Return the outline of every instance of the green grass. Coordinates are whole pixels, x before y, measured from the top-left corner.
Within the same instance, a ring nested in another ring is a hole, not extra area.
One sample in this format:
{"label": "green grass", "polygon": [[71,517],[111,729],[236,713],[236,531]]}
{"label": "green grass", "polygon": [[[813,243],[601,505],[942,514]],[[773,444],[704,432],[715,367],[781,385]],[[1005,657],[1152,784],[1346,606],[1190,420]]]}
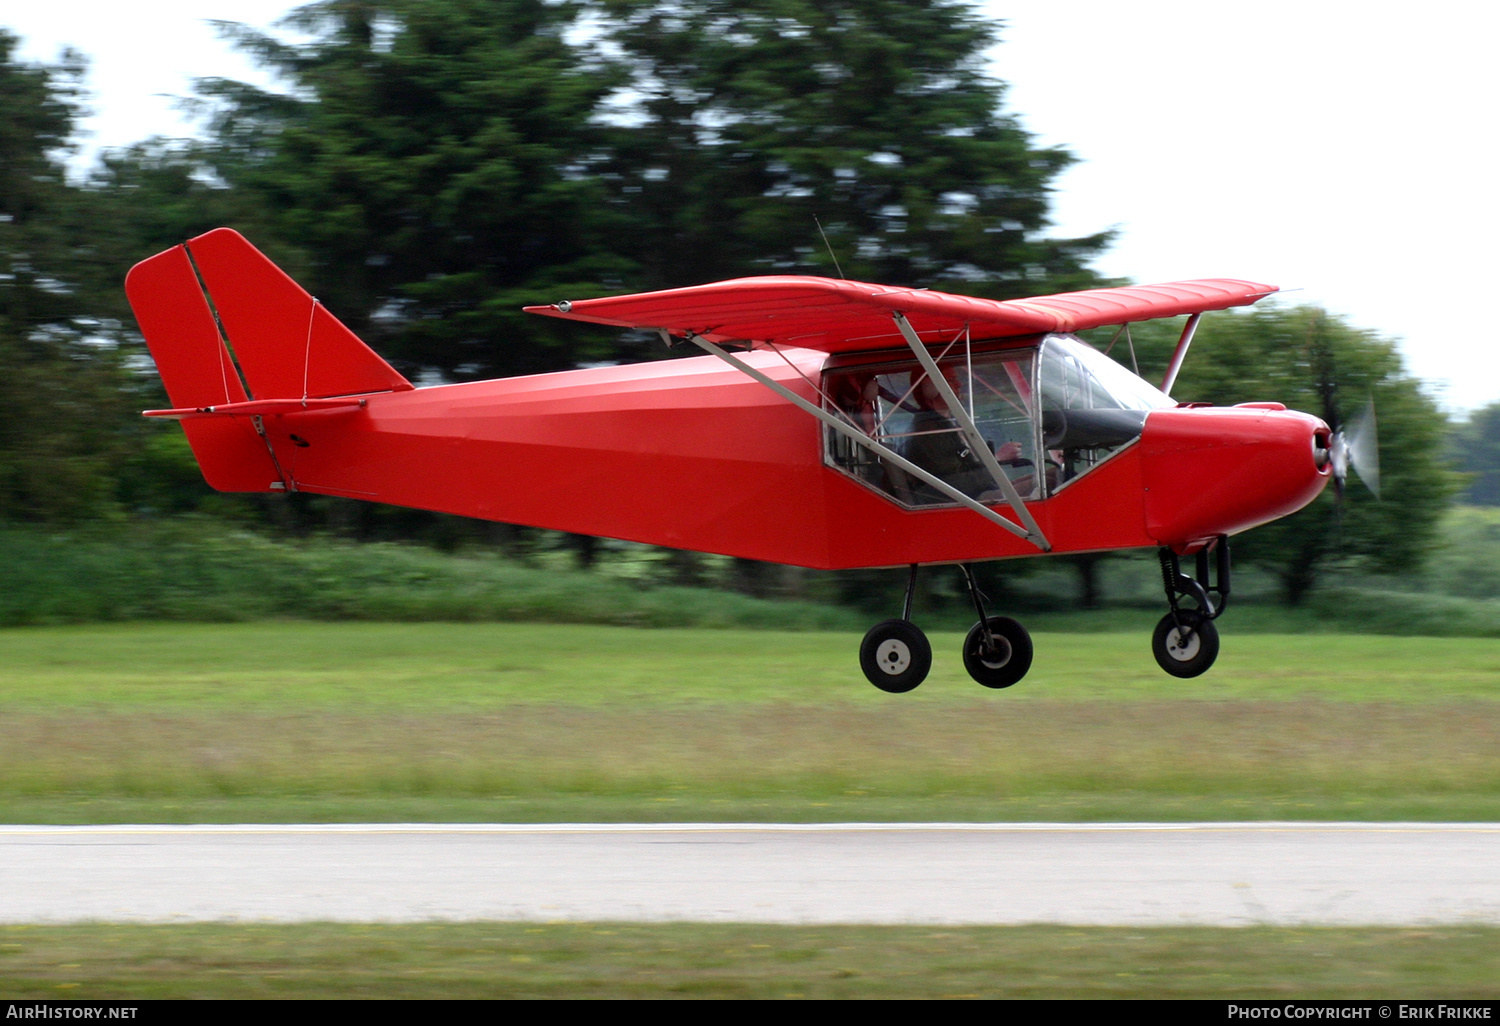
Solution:
{"label": "green grass", "polygon": [[958,656],[961,635],[933,632],[934,668],[926,684],[906,696],[885,695],[866,684],[857,667],[858,633],[748,630],[655,629],[543,624],[343,623],[273,621],[236,625],[142,624],[0,630],[0,708],[32,711],[89,709],[398,712],[468,711],[540,705],[627,708],[693,705],[755,706],[770,702],[906,710],[942,706],[1041,701],[1300,701],[1417,703],[1473,699],[1500,700],[1500,641],[1485,639],[1404,638],[1356,635],[1239,635],[1226,623],[1221,658],[1208,674],[1190,681],[1167,677],[1155,666],[1146,634],[1035,634],[1033,670],[1021,684],[1004,692],[986,692],[965,675]]}
{"label": "green grass", "polygon": [[[962,675],[956,634],[934,634],[937,665],[928,683],[904,697],[881,694],[862,680],[854,656],[859,634],[530,624],[280,622],[229,624],[125,624],[0,630],[0,822],[747,821],[1287,819],[1500,820],[1500,642],[1478,639],[1226,634],[1222,660],[1205,678],[1181,682],[1155,669],[1144,633],[1037,634],[1035,670],[1016,688],[989,693]],[[900,927],[538,923],[101,925],[0,927],[0,989],[9,999],[651,997],[1494,998],[1500,931],[1489,927],[1398,929]]]}
{"label": "green grass", "polygon": [[9,999],[372,998],[907,998],[1493,999],[1499,989],[1493,968],[1500,962],[1500,929],[1485,927],[1402,929],[1282,928],[1174,928],[789,926],[596,923],[435,923],[410,925],[256,924],[0,926],[0,987]]}
{"label": "green grass", "polygon": [[855,664],[856,634],[485,624],[287,624],[153,625],[13,629],[0,634],[6,665],[0,680],[0,819],[12,822],[357,821],[1193,819],[1498,819],[1500,809],[1500,643],[1481,639],[1405,639],[1327,635],[1227,637],[1219,664],[1206,677],[1184,682],[1160,673],[1141,635],[1036,635],[1036,668],[1020,686],[988,692],[962,675],[956,635],[934,635],[938,665],[929,681],[908,696],[888,696],[865,684]]}

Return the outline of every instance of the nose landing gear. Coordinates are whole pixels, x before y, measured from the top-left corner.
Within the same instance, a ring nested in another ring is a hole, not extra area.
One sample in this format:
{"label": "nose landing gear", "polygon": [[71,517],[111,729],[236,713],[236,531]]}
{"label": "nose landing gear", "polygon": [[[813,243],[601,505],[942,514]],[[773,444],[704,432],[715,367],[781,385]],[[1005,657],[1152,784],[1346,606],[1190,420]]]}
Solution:
{"label": "nose landing gear", "polygon": [[1212,621],[1195,610],[1186,610],[1164,616],[1157,625],[1152,638],[1153,653],[1159,665],[1169,674],[1182,678],[1190,678],[1200,675],[1212,666],[1217,657],[1220,646],[1218,632]]}
{"label": "nose landing gear", "polygon": [[[912,565],[901,618],[884,621],[872,627],[863,640],[860,652],[861,667],[867,678],[877,688],[890,693],[904,693],[915,688],[924,681],[931,667],[931,646],[924,633],[910,621],[918,567]],[[962,571],[979,619],[965,638],[962,653],[965,668],[978,683],[990,688],[1006,688],[1021,680],[1029,670],[1033,654],[1032,642],[1025,628],[1012,618],[987,616],[980,591],[969,566],[963,564]]]}
{"label": "nose landing gear", "polygon": [[[1225,610],[1230,592],[1230,556],[1228,538],[1221,536],[1214,546],[1217,582],[1210,582],[1208,547],[1197,553],[1196,577],[1181,573],[1179,557],[1168,547],[1159,551],[1164,584],[1170,609],[1153,631],[1152,649],[1159,666],[1169,674],[1181,678],[1191,678],[1202,674],[1212,666],[1219,654],[1219,635],[1213,621]],[[1192,599],[1197,608],[1181,608],[1178,603],[1183,596]]]}

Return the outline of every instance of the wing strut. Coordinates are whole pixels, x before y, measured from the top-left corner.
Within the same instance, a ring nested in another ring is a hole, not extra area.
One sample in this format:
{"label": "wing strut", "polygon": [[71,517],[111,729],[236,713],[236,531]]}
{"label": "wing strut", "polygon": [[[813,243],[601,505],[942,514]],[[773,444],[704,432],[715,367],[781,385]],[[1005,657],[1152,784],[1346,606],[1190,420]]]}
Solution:
{"label": "wing strut", "polygon": [[[684,336],[700,348],[755,380],[846,437],[948,497],[1016,535],[1031,541],[1045,552],[1051,548],[1039,530],[1031,531],[1011,521],[898,454],[854,425],[824,410],[700,335],[690,332]],[[1020,506],[1025,520],[1035,526],[1024,506]],[[657,329],[668,342],[670,334],[663,329]],[[1016,495],[1012,485],[1008,494]],[[1017,495],[1014,505],[1020,505]]]}
{"label": "wing strut", "polygon": [[1189,347],[1192,341],[1202,315],[1200,311],[1191,315],[1185,325],[1172,356],[1160,390],[1165,394],[1170,395],[1176,379],[1185,359]]}
{"label": "wing strut", "polygon": [[946,378],[903,314],[899,311],[892,314],[895,323],[932,383],[938,389],[971,450],[977,455],[1012,509],[1024,526],[1024,530],[1018,533],[1043,551],[1050,551],[1051,546],[1010,480],[998,463],[989,444],[979,432],[970,414],[951,387]]}

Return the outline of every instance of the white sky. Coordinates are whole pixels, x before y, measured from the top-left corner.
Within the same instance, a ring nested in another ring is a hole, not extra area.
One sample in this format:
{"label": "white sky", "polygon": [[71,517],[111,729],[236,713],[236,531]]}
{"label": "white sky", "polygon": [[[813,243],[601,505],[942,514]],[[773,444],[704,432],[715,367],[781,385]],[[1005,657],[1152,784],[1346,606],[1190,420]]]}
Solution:
{"label": "white sky", "polygon": [[[1060,179],[1054,201],[1058,235],[1076,235],[1117,226],[1120,239],[1096,265],[1103,273],[1145,282],[1201,277],[1240,277],[1299,290],[1282,301],[1320,304],[1362,327],[1401,339],[1409,368],[1452,410],[1500,402],[1500,360],[1489,318],[1473,316],[1495,277],[1500,214],[1493,181],[1497,154],[1491,48],[1500,28],[1500,8],[1464,0],[1432,0],[1419,6],[1370,0],[1262,0],[1253,4],[1214,4],[1199,0],[982,0],[982,8],[1007,24],[995,56],[995,75],[1010,84],[1008,107],[1043,144],[1066,146],[1083,162]],[[157,0],[134,6],[113,0],[58,0],[0,14],[0,24],[23,37],[23,59],[52,61],[63,44],[76,46],[91,58],[92,146],[114,146],[188,131],[171,104],[201,75],[256,80],[255,70],[218,40],[207,20],[241,21],[265,27],[296,4],[282,0]]]}

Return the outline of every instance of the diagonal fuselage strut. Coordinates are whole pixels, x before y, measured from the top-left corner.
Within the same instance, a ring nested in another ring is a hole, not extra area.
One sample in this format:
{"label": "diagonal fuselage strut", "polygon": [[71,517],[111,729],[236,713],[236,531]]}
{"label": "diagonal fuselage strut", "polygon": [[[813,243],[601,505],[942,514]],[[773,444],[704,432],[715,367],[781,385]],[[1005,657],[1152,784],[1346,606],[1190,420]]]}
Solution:
{"label": "diagonal fuselage strut", "polygon": [[[1051,546],[973,423],[902,314],[895,313],[896,324],[948,404],[970,446],[977,452],[1022,523],[1015,523],[897,453],[853,424],[819,407],[700,335],[688,331],[685,337],[701,349],[755,380],[860,446],[1008,531],[1029,541],[1043,551],[1050,551]],[[657,329],[666,341],[671,337],[664,329]]]}

